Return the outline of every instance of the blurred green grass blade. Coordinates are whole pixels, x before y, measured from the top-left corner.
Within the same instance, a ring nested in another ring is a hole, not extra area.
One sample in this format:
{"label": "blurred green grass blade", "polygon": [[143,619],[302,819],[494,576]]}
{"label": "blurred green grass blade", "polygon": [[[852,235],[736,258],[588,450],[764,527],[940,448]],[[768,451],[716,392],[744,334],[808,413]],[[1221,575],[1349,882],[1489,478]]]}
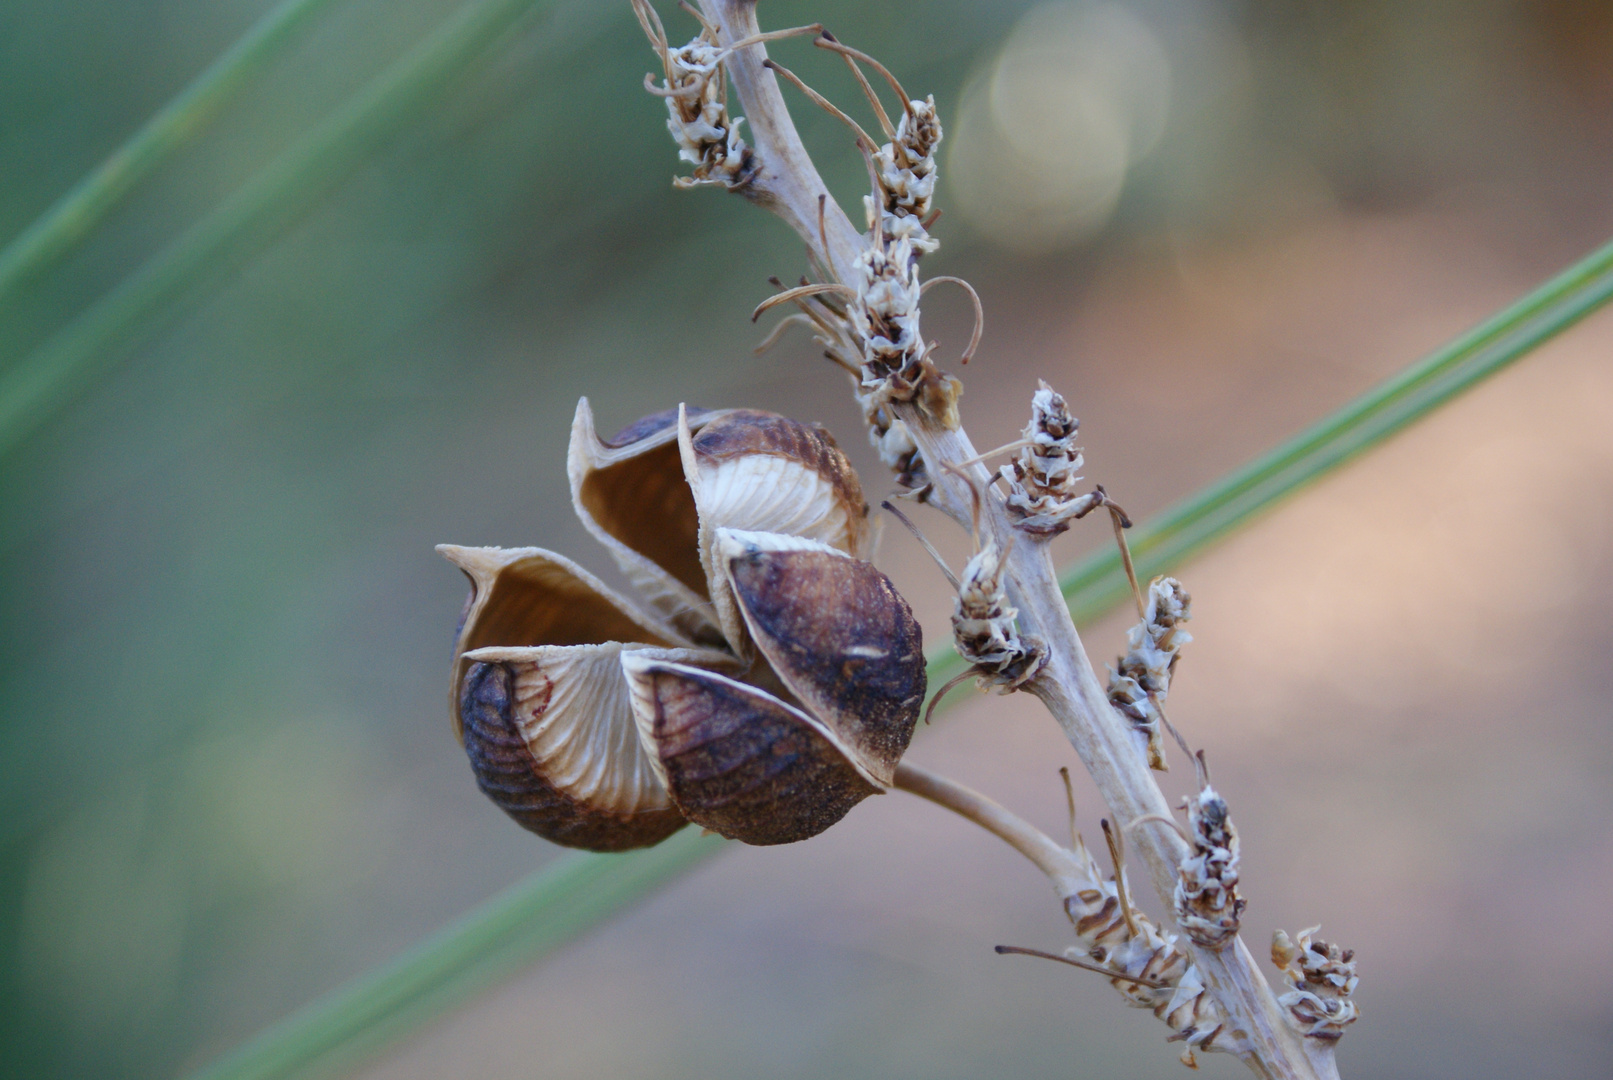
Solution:
{"label": "blurred green grass blade", "polygon": [[191,1080],[266,1080],[317,1071],[323,1075],[352,1064],[385,1043],[460,1002],[479,989],[508,976],[536,956],[553,950],[722,849],[728,842],[689,827],[656,847],[625,854],[567,853],[544,870],[493,898],[438,934],[352,984],[322,998],[194,1076]]}
{"label": "blurred green grass blade", "polygon": [[528,9],[553,0],[472,0],[280,157],[21,362],[0,376],[0,457],[10,452],[68,399],[108,368],[119,352],[179,313],[181,300],[200,282],[217,283],[233,268],[280,233],[438,95]]}
{"label": "blurred green grass blade", "polygon": [[[339,1068],[575,938],[662,884],[731,845],[689,829],[656,848],[619,855],[570,854],[472,912],[395,961],[293,1016],[191,1080],[265,1080]],[[1169,569],[1283,497],[1377,443],[1569,327],[1613,298],[1613,246],[1611,242],[1482,324],[1265,455],[1133,530],[1132,545],[1139,571],[1150,574]],[[1126,598],[1128,590],[1117,553],[1105,551],[1080,561],[1060,578],[1076,622],[1087,624]],[[949,647],[932,656],[927,669],[933,686],[963,670],[961,661]]]}
{"label": "blurred green grass blade", "polygon": [[23,281],[33,276],[81,241],[136,183],[197,134],[201,132],[239,90],[294,40],[296,31],[332,0],[285,0],[257,21],[244,35],[110,155],[0,252],[0,302]]}
{"label": "blurred green grass blade", "polygon": [[[1387,380],[1293,438],[1130,531],[1128,539],[1141,580],[1167,570],[1282,498],[1374,445],[1565,330],[1613,298],[1613,243],[1609,243],[1465,334]],[[1061,575],[1061,585],[1077,621],[1092,619],[1129,595],[1118,553],[1111,550],[1078,563]]]}

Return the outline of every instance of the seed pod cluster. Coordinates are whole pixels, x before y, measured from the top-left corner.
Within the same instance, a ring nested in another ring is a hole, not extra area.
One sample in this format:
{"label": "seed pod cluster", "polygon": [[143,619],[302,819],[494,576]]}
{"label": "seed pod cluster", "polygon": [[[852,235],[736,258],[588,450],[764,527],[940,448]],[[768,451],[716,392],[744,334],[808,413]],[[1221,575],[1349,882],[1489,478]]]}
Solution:
{"label": "seed pod cluster", "polygon": [[647,417],[610,439],[598,438],[586,399],[578,405],[568,464],[575,509],[586,528],[603,542],[639,596],[625,597],[562,556],[544,550],[440,547],[473,586],[455,648],[451,713],[481,789],[521,825],[559,844],[618,851],[658,842],[690,821],[752,844],[788,843],[822,832],[865,796],[885,790],[912,733],[926,685],[919,626],[886,577],[861,558],[868,545],[867,507],[855,475],[827,432],[771,413],[679,409]]}

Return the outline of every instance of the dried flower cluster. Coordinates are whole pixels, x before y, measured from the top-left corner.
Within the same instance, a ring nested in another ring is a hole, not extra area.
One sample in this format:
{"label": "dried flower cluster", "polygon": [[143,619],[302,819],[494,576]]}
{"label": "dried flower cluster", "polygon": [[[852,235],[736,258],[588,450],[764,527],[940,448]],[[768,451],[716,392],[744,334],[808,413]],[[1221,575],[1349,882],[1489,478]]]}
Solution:
{"label": "dried flower cluster", "polygon": [[1206,786],[1188,803],[1187,812],[1192,855],[1180,863],[1173,907],[1176,921],[1195,943],[1205,947],[1218,949],[1229,943],[1239,932],[1241,914],[1247,904],[1237,892],[1240,856],[1238,836],[1225,801],[1213,788]]}
{"label": "dried flower cluster", "polygon": [[1146,749],[1150,768],[1166,771],[1161,735],[1162,705],[1169,691],[1170,680],[1181,648],[1193,639],[1182,626],[1190,617],[1191,598],[1176,579],[1162,576],[1150,584],[1142,618],[1128,631],[1129,650],[1111,671],[1108,692],[1110,702],[1146,738]]}
{"label": "dried flower cluster", "polygon": [[1282,971],[1293,989],[1278,998],[1296,1029],[1306,1036],[1328,1042],[1337,1041],[1347,1026],[1358,1018],[1358,1009],[1351,997],[1359,981],[1355,968],[1354,951],[1314,938],[1320,926],[1302,930],[1294,941],[1282,930],[1275,931],[1271,952],[1273,963]]}
{"label": "dried flower cluster", "polygon": [[[1065,910],[1083,946],[1069,950],[1069,957],[1084,956],[1097,965],[1130,978],[1111,978],[1111,982],[1131,1007],[1149,1009],[1172,1030],[1171,1040],[1184,1042],[1183,1063],[1193,1067],[1194,1050],[1241,1052],[1244,1048],[1227,1025],[1190,956],[1179,947],[1175,935],[1163,934],[1121,894],[1122,884],[1117,877],[1104,880],[1085,844],[1076,836],[1075,858],[1089,876],[1085,887],[1064,897]],[[1147,979],[1159,985],[1134,982],[1136,978]]]}

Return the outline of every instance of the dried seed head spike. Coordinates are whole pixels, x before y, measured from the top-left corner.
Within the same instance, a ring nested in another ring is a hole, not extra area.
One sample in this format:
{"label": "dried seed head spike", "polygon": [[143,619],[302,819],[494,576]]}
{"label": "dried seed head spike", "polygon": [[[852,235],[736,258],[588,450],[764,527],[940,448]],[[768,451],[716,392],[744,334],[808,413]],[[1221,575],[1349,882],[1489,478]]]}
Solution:
{"label": "dried seed head spike", "polygon": [[650,751],[673,802],[687,818],[719,834],[751,844],[768,845],[793,842],[814,836],[837,822],[858,802],[882,787],[858,762],[855,755],[824,722],[758,689],[698,668],[663,662],[640,653],[624,653],[622,658],[642,742]]}
{"label": "dried seed head spike", "polygon": [[1281,929],[1274,933],[1271,954],[1273,963],[1282,971],[1293,989],[1277,998],[1292,1027],[1305,1036],[1329,1043],[1338,1041],[1347,1026],[1359,1018],[1359,1009],[1351,998],[1358,983],[1353,951],[1314,938],[1320,926],[1301,931],[1293,941]]}
{"label": "dried seed head spike", "polygon": [[723,529],[718,532],[716,550],[750,635],[775,673],[808,713],[821,720],[854,755],[858,766],[882,786],[888,786],[912,735],[925,694],[926,674],[921,631],[909,608],[887,577],[871,565],[821,543],[797,537]]}
{"label": "dried seed head spike", "polygon": [[[605,546],[628,579],[658,614],[674,623],[684,635],[704,644],[721,644],[723,640],[698,547],[699,516],[694,496],[685,477],[678,439],[679,410],[667,410],[641,419],[608,440],[599,438],[587,398],[579,400],[570,440],[567,465],[574,509],[585,528]],[[686,409],[691,433],[729,414],[726,410],[713,411]]]}
{"label": "dried seed head spike", "polygon": [[[674,185],[682,188],[720,184],[732,191],[744,187],[755,176],[756,156],[737,133],[742,119],[729,117],[722,60],[731,51],[719,48],[717,28],[698,15],[702,33],[680,48],[671,48],[660,20],[647,0],[634,0],[634,9],[645,32],[663,62],[665,86],[656,88],[651,77],[646,77],[646,89],[666,100],[669,130],[679,148],[679,158],[694,166],[692,177],[674,179]],[[804,29],[775,32],[774,37],[808,31]]]}
{"label": "dried seed head spike", "polygon": [[1237,892],[1240,859],[1238,834],[1232,823],[1226,802],[1210,787],[1206,786],[1188,804],[1188,831],[1193,850],[1180,864],[1173,902],[1176,921],[1196,944],[1213,949],[1222,948],[1235,938],[1246,903]]}
{"label": "dried seed head spike", "polygon": [[816,541],[859,558],[866,554],[871,535],[867,505],[856,473],[826,430],[774,414],[751,410],[735,410],[694,430],[690,423],[681,423],[679,445],[684,473],[697,511],[698,533],[696,549],[718,624],[728,645],[742,658],[749,658],[749,639],[735,602],[723,558],[717,550],[720,529],[776,533]]}

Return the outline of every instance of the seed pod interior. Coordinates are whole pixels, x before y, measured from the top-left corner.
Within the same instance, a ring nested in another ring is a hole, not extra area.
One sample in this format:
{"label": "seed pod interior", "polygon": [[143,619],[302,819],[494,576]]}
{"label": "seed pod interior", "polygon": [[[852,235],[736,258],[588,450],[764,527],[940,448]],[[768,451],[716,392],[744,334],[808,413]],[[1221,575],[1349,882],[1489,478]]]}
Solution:
{"label": "seed pod interior", "polygon": [[613,592],[599,580],[563,556],[538,548],[471,548],[440,544],[437,550],[461,569],[470,580],[471,590],[456,639],[451,686],[451,710],[456,734],[461,730],[460,689],[468,663],[465,652],[488,646],[582,645],[608,641],[631,642],[668,647],[693,645],[672,628]]}
{"label": "seed pod interior", "polygon": [[856,803],[882,788],[856,761],[856,756],[828,727],[807,714],[755,688],[708,671],[660,660],[643,652],[623,655],[642,741],[653,751],[674,804],[691,820],[722,835],[760,846],[807,840],[839,821]]}
{"label": "seed pod interior", "polygon": [[[568,472],[575,511],[587,529],[607,547],[630,581],[658,612],[675,622],[685,634],[715,643],[718,628],[711,612],[708,579],[697,548],[698,518],[694,496],[685,478],[679,445],[678,410],[667,410],[642,419],[606,441],[598,437],[587,398],[579,400],[568,451]],[[690,408],[688,422],[694,431],[727,413]]]}
{"label": "seed pod interior", "polygon": [[810,539],[859,557],[866,553],[870,537],[868,506],[855,472],[830,435],[822,429],[767,412],[735,410],[705,423],[697,432],[687,414],[680,422],[679,440],[685,473],[698,510],[698,549],[719,623],[730,645],[742,655],[747,655],[745,626],[734,605],[724,569],[714,547],[719,529],[771,532]]}
{"label": "seed pod interior", "polygon": [[[566,657],[579,647],[535,650],[480,650],[470,659],[459,697],[464,723],[464,744],[480,789],[521,826],[559,844],[601,851],[624,850],[658,843],[685,824],[645,757],[638,743],[619,670],[620,647],[591,648],[592,655]],[[609,668],[604,679],[593,677],[601,665]]]}
{"label": "seed pod interior", "polygon": [[770,665],[806,709],[829,725],[857,756],[861,765],[881,784],[888,785],[912,735],[927,686],[921,631],[908,606],[886,576],[870,564],[820,544],[774,534],[722,530],[716,543],[724,568],[750,633]]}

